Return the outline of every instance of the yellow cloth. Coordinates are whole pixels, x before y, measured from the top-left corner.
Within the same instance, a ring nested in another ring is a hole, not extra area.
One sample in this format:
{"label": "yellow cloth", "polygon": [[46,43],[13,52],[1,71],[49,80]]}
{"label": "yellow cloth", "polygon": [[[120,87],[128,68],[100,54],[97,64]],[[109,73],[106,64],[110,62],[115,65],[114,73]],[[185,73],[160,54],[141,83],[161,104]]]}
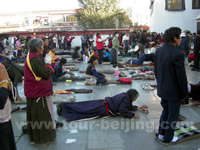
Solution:
{"label": "yellow cloth", "polygon": [[27,63],[27,64],[30,70],[34,76],[36,81],[40,81],[42,78],[36,76],[32,69],[30,62],[29,56],[29,52],[26,59]]}
{"label": "yellow cloth", "polygon": [[4,87],[8,88],[9,84],[10,83],[5,82],[4,83],[0,83],[0,87]]}
{"label": "yellow cloth", "polygon": [[94,54],[93,52],[89,57],[89,60]]}
{"label": "yellow cloth", "polygon": [[55,64],[56,58],[55,54],[51,51],[49,51],[49,53],[52,57],[51,62],[53,64]]}

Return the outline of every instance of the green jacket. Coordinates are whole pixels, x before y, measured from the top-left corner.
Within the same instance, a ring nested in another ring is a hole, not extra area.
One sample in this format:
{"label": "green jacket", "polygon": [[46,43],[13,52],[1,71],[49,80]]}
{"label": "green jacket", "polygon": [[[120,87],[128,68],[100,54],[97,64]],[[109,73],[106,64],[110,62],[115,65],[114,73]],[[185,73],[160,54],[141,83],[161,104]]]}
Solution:
{"label": "green jacket", "polygon": [[114,37],[112,41],[112,48],[116,50],[118,50],[120,48],[119,41],[117,37]]}

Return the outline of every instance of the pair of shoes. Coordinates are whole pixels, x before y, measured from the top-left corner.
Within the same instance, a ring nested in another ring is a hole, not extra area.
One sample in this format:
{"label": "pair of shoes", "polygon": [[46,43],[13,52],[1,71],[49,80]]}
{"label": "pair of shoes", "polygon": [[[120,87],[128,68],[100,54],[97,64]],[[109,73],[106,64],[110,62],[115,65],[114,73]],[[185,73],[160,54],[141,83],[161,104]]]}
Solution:
{"label": "pair of shoes", "polygon": [[154,88],[148,84],[144,84],[142,87],[142,89],[147,90],[154,90]]}
{"label": "pair of shoes", "polygon": [[127,76],[124,72],[120,72],[119,75],[119,77],[127,77]]}
{"label": "pair of shoes", "polygon": [[59,122],[55,120],[56,124],[56,128],[63,127],[63,123],[61,122]]}
{"label": "pair of shoes", "polygon": [[181,105],[188,105],[189,103],[189,97],[186,99],[181,101]]}

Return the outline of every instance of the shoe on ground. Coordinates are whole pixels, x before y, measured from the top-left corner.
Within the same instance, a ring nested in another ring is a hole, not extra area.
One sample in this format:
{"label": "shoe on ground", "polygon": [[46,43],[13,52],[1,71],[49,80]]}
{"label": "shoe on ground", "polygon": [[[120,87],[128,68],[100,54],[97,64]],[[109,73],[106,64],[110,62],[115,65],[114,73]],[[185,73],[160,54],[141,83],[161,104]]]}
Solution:
{"label": "shoe on ground", "polygon": [[61,122],[59,122],[55,120],[56,124],[56,128],[58,128],[63,127],[63,123]]}
{"label": "shoe on ground", "polygon": [[56,105],[57,109],[57,114],[58,116],[62,116],[62,110],[60,104],[62,103],[59,103]]}
{"label": "shoe on ground", "polygon": [[154,90],[154,88],[148,84],[144,84],[142,87],[142,89],[149,90]]}

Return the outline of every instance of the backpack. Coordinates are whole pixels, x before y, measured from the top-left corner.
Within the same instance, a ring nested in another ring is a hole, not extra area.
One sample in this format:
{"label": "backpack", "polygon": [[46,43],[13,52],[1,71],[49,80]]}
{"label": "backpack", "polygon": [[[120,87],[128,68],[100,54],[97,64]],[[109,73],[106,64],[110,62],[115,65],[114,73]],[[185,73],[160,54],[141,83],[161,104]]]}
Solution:
{"label": "backpack", "polygon": [[130,78],[120,78],[119,81],[123,84],[131,84],[132,83],[132,79]]}

